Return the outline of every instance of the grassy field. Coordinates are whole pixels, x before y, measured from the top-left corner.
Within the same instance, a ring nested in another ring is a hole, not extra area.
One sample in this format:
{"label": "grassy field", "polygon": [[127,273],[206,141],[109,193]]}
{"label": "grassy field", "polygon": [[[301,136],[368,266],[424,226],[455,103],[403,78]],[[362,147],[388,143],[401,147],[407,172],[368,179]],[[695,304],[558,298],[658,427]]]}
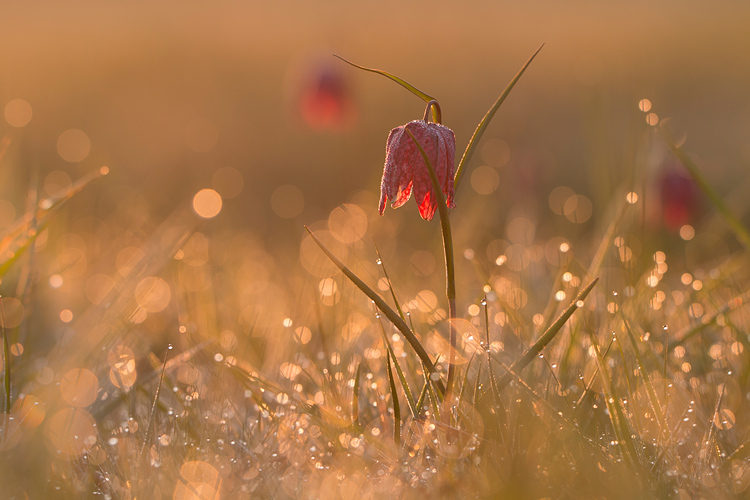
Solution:
{"label": "grassy field", "polygon": [[[2,39],[18,49],[0,55],[9,76],[0,94],[4,120],[0,133],[0,317],[1,330],[0,497],[17,499],[452,498],[570,499],[589,498],[743,498],[749,493],[750,262],[747,69],[740,8],[705,12],[695,5],[675,13],[664,5],[639,22],[639,8],[609,7],[593,13],[579,8],[558,24],[559,6],[538,13],[481,4],[473,14],[441,4],[434,19],[454,22],[465,44],[453,46],[433,32],[409,46],[421,12],[406,5],[399,20],[361,6],[306,24],[304,4],[291,16],[271,8],[242,8],[226,3],[216,9],[149,7],[151,15],[175,14],[172,26],[144,20],[120,6],[92,8],[88,18],[52,5],[43,13],[12,6],[5,19],[25,20],[29,33],[9,25]],[[378,214],[378,187],[389,129],[423,117],[425,101],[381,76],[358,70],[312,45],[364,64],[373,63],[440,97],[443,122],[456,132],[456,207],[422,221],[414,201]],[[528,31],[512,24],[503,14],[530,22]],[[363,33],[383,43],[376,49],[360,40]],[[493,19],[508,28],[500,35],[492,31]],[[79,31],[63,36],[63,19]],[[496,43],[518,41],[499,53]],[[523,65],[545,39],[535,60]],[[275,42],[267,53],[257,42]]]}

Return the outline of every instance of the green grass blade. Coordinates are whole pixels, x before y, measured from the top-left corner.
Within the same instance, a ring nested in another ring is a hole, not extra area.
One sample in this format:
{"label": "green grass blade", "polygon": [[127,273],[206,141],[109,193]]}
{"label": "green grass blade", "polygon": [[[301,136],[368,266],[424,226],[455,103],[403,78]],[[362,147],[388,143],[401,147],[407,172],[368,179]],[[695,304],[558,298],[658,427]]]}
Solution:
{"label": "green grass blade", "polygon": [[423,388],[421,389],[419,397],[416,403],[417,410],[421,413],[421,410],[424,404],[424,400],[427,395],[428,391],[429,382],[426,382],[423,386]]}
{"label": "green grass blade", "polygon": [[481,381],[481,376],[482,366],[481,362],[478,366],[477,370],[477,374],[475,380],[473,399],[473,403],[475,407],[478,404],[479,396],[479,389]]}
{"label": "green grass blade", "polygon": [[[424,348],[403,319],[374,291],[359,278],[321,242],[306,225],[305,228],[310,236],[326,255],[344,274],[348,279],[375,303],[377,308],[389,319],[404,336],[416,353],[427,370],[427,376],[432,373],[437,373],[435,366]],[[441,394],[445,394],[445,388],[440,380],[435,381]]]}
{"label": "green grass blade", "polygon": [[486,296],[482,301],[484,309],[486,348],[489,377],[490,381],[490,385],[493,395],[494,402],[496,407],[500,408],[500,398],[499,391],[490,356],[491,353],[490,346],[489,325],[488,308]]}
{"label": "green grass blade", "polygon": [[[583,391],[579,398],[574,405],[575,409],[576,408],[580,407],[587,394],[588,394],[593,384],[599,373],[599,369],[598,364],[594,372],[587,383],[586,383]],[[614,342],[614,337],[613,337],[604,352],[602,356],[605,360]]]}
{"label": "green grass blade", "polygon": [[12,400],[11,385],[11,364],[9,344],[5,326],[6,320],[5,322],[4,308],[2,302],[2,298],[0,295],[0,316],[3,339],[3,354],[5,365],[4,387],[5,389],[5,413],[10,413]]}
{"label": "green grass blade", "polygon": [[617,441],[617,445],[620,450],[623,457],[628,464],[634,467],[638,464],[637,453],[636,447],[620,404],[619,398],[615,394],[611,378],[594,333],[593,330],[590,334],[592,345],[594,346],[599,373],[602,380],[602,386],[604,393],[604,397],[609,416]]}
{"label": "green grass blade", "polygon": [[394,421],[394,440],[397,446],[400,444],[400,428],[401,424],[400,415],[400,407],[399,400],[394,378],[392,373],[391,362],[391,354],[388,350],[387,357],[387,372],[389,383],[392,399],[394,413],[393,417]]}
{"label": "green grass blade", "polygon": [[687,170],[690,175],[712,204],[729,225],[737,238],[746,250],[750,250],[750,233],[736,215],[731,211],[722,198],[713,188],[709,183],[693,160],[679,147],[676,145],[674,139],[662,126],[659,129],[669,148]]}
{"label": "green grass blade", "polygon": [[434,97],[418,89],[404,80],[396,76],[381,70],[362,66],[356,64],[343,58],[343,57],[334,54],[335,57],[352,66],[361,70],[378,74],[383,76],[395,82],[403,87],[426,102],[436,100]]}
{"label": "green grass blade", "polygon": [[398,361],[395,355],[395,353],[384,329],[382,322],[380,322],[382,335],[388,352],[392,358],[396,369],[397,375],[404,391],[408,406],[412,414],[413,418],[417,419],[418,413],[413,398],[412,393]]}
{"label": "green grass blade", "polygon": [[460,407],[463,400],[468,381],[468,377],[471,365],[473,361],[475,356],[473,354],[467,364],[464,376],[459,393],[458,398],[458,406]]}
{"label": "green grass blade", "polygon": [[[154,425],[155,415],[161,389],[165,376],[167,365],[169,351],[168,349],[165,353],[161,371],[158,383],[156,389],[153,402],[151,408],[147,425],[144,435],[144,439],[139,454],[139,461],[142,460]],[[169,348],[171,349],[171,344]]]}
{"label": "green grass blade", "polygon": [[[439,421],[441,417],[440,416],[440,400],[438,396],[435,392],[433,386],[435,382],[431,381],[429,375],[425,375],[426,385],[427,383],[427,389],[432,405],[434,418]],[[423,370],[425,374],[429,373],[425,370]]]}
{"label": "green grass blade", "polygon": [[375,245],[375,248],[378,259],[378,262],[383,271],[384,276],[386,280],[397,311],[400,317],[405,321],[405,315],[404,315],[399,302],[396,296],[389,276],[386,269],[377,245]]}
{"label": "green grass blade", "polygon": [[[584,300],[598,281],[597,277],[585,287],[558,318],[540,337],[521,357],[512,364],[510,368],[513,373],[520,373],[541,351],[554,337],[561,329],[573,313],[578,307],[577,303]],[[501,391],[512,381],[512,374],[507,372],[497,381],[497,390]]]}
{"label": "green grass blade", "polygon": [[[636,342],[635,337],[625,316],[622,312],[622,308],[620,308],[621,317],[627,334],[634,352],[640,375],[644,383],[651,408],[655,415],[661,429],[661,434],[665,434],[666,438],[669,439],[669,430],[665,415],[657,398],[656,393],[651,383],[649,374],[647,368],[645,367]],[[665,398],[665,407],[667,402]]]}
{"label": "green grass blade", "polygon": [[358,432],[361,430],[361,426],[359,418],[359,395],[360,383],[361,367],[362,363],[360,362],[357,366],[355,374],[354,384],[352,392],[352,400],[351,407],[352,417],[352,421],[354,429]]}
{"label": "green grass blade", "polygon": [[472,157],[478,143],[498,109],[503,103],[525,71],[539,52],[540,52],[544,45],[543,43],[524,65],[508,85],[479,123],[473,134],[461,159],[456,170],[455,179],[455,189],[457,191],[463,176],[464,169]]}

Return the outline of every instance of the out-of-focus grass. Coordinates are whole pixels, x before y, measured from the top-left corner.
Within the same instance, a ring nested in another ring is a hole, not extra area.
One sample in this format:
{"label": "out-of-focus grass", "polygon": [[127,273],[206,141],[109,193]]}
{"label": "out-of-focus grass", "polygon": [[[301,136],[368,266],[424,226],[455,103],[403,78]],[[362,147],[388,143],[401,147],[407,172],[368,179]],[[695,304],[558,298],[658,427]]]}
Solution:
{"label": "out-of-focus grass", "polygon": [[[2,308],[7,349],[2,361],[4,397],[11,401],[0,418],[0,481],[8,498],[376,498],[457,497],[560,498],[689,498],[742,496],[749,488],[747,433],[749,260],[730,227],[671,157],[656,131],[658,101],[627,97],[629,111],[604,117],[627,127],[613,144],[601,139],[574,155],[558,151],[554,162],[536,150],[558,139],[542,130],[532,146],[512,134],[513,119],[486,131],[453,212],[458,309],[457,406],[444,405],[440,387],[448,368],[448,306],[444,299],[437,225],[420,222],[412,204],[379,217],[375,191],[382,151],[371,152],[364,136],[376,133],[380,149],[387,129],[350,131],[348,136],[314,136],[315,148],[346,143],[341,154],[356,172],[357,185],[327,183],[325,195],[338,190],[339,201],[313,199],[315,190],[271,170],[265,199],[251,180],[236,150],[189,151],[167,158],[155,188],[121,165],[76,196],[73,179],[108,162],[105,143],[120,155],[130,142],[91,136],[91,158],[52,170],[37,165],[39,158],[59,165],[58,135],[18,126],[3,144],[8,185],[14,188],[0,208],[7,235],[0,243]],[[316,237],[392,311],[383,315],[319,250]],[[716,193],[728,192],[727,181],[744,177],[692,158]],[[264,132],[252,136],[257,157],[300,158],[300,151],[284,151]],[[547,175],[551,163],[570,173],[582,157],[592,158],[592,175],[581,182],[572,174]],[[678,147],[714,158],[702,138],[689,135]],[[741,225],[747,222],[742,196],[723,205]],[[472,125],[482,117],[443,104],[443,112]],[[209,157],[230,164],[203,172],[196,165]],[[200,144],[212,127],[198,120],[192,137]],[[414,354],[411,333],[436,371]],[[465,142],[474,128],[461,126],[456,135]],[[383,112],[401,113],[398,103],[382,104]],[[523,83],[535,88],[534,76],[524,76]],[[193,199],[203,186],[216,190]],[[601,116],[585,122],[596,130]],[[485,105],[495,96],[476,95]]]}

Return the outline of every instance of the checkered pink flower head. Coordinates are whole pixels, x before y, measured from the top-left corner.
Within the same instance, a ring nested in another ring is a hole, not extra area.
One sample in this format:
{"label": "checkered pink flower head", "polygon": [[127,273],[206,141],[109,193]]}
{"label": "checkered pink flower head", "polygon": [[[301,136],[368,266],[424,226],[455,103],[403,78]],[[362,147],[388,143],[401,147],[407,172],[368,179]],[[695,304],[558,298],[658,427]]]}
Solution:
{"label": "checkered pink flower head", "polygon": [[[391,130],[387,140],[385,164],[381,184],[381,195],[379,205],[380,215],[384,213],[386,202],[390,199],[392,208],[398,208],[408,201],[413,191],[422,219],[431,220],[438,206],[428,169],[418,148],[407,132],[407,129],[420,144],[430,161],[446,199],[446,203],[449,208],[454,208],[455,136],[451,129],[440,124],[440,112],[436,101],[430,101],[423,120],[415,120]],[[437,123],[426,122],[432,106],[436,107]]]}

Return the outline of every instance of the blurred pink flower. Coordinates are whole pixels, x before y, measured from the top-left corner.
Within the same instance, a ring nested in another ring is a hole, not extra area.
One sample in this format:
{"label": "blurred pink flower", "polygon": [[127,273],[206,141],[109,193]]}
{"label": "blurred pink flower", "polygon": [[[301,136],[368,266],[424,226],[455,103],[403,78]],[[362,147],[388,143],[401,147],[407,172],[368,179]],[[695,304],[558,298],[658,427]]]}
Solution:
{"label": "blurred pink flower", "polygon": [[693,222],[699,209],[700,199],[698,189],[693,179],[676,168],[664,170],[659,179],[659,188],[663,221],[664,225],[669,229],[675,231],[679,230],[682,226]]}
{"label": "blurred pink flower", "polygon": [[415,143],[406,131],[411,132],[424,150],[434,169],[446,198],[447,207],[454,208],[455,136],[452,130],[440,124],[427,122],[423,120],[415,120],[391,130],[387,140],[385,165],[381,183],[381,194],[379,206],[380,215],[384,213],[386,203],[389,199],[393,208],[401,207],[410,197],[413,189],[421,218],[431,221],[437,208],[437,201],[427,167],[421,154]]}
{"label": "blurred pink flower", "polygon": [[306,76],[298,99],[298,109],[306,125],[315,130],[328,130],[339,131],[348,129],[356,120],[356,112],[355,105],[350,95],[351,91],[347,80],[338,69],[325,65],[313,68]]}

